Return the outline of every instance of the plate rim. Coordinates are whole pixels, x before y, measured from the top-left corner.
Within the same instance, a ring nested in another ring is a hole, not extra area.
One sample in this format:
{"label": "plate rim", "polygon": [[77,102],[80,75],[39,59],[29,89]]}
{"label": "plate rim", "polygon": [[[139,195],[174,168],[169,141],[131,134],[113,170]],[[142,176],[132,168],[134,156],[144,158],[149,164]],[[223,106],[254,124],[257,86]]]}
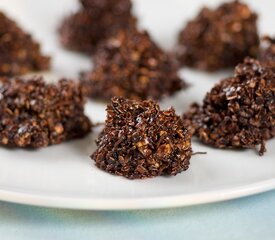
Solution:
{"label": "plate rim", "polygon": [[94,198],[64,197],[49,194],[45,195],[34,193],[29,193],[21,191],[13,191],[0,188],[0,200],[2,201],[33,206],[63,209],[88,210],[104,210],[108,211],[117,210],[121,211],[128,210],[164,209],[169,208],[183,207],[211,203],[219,202],[236,199],[270,191],[275,189],[275,178],[271,179],[265,180],[236,187],[219,190],[215,190],[205,191],[198,193],[184,194],[168,196],[134,198],[117,198],[113,199],[101,198]]}

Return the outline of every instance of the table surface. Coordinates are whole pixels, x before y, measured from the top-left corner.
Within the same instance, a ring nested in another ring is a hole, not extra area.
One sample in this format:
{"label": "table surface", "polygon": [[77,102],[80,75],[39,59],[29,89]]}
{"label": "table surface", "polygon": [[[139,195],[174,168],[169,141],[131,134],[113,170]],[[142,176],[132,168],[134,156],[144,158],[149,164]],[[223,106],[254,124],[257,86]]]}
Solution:
{"label": "table surface", "polygon": [[43,208],[13,204],[12,203],[0,202],[0,239],[10,240],[33,239],[37,240],[43,239],[47,240],[60,239],[76,239],[80,240],[85,239],[125,239],[129,240],[142,239],[184,239],[201,240],[199,239],[224,240],[246,239],[253,240],[275,240],[275,191],[253,196],[235,200],[212,204],[173,209],[138,211],[89,211],[67,210]]}

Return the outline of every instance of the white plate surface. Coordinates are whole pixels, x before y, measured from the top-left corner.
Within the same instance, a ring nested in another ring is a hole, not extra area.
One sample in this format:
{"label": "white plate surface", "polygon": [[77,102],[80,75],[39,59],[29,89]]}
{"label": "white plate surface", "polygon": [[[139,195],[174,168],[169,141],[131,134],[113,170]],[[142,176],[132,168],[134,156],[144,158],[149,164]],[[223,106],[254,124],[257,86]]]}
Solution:
{"label": "white plate surface", "polygon": [[[64,208],[89,209],[138,209],[182,206],[231,199],[270,190],[275,188],[275,140],[269,141],[267,145],[268,152],[262,157],[258,156],[256,150],[247,150],[237,151],[212,149],[193,140],[193,151],[206,151],[208,155],[197,155],[192,158],[190,169],[175,177],[159,177],[154,179],[130,181],[121,177],[112,176],[96,168],[89,156],[95,149],[94,140],[101,129],[97,129],[84,139],[71,142],[35,151],[0,149],[0,199],[19,203]],[[53,70],[48,78],[53,79],[57,76],[75,77],[80,70],[90,69],[90,62],[87,58],[60,48],[57,40],[56,29],[61,18],[72,10],[78,8],[75,0],[50,0],[46,1],[28,0],[19,1],[15,0],[1,0],[0,8],[17,20],[43,44],[43,50],[54,57]],[[193,16],[202,4],[215,5],[221,2],[216,0],[199,0],[193,1],[171,0],[135,0],[135,11],[140,20],[140,25],[149,30],[153,37],[163,48],[170,49],[175,44],[177,33],[187,19]],[[185,111],[190,103],[194,101],[200,101],[204,95],[218,80],[227,76],[232,73],[207,74],[186,69],[180,73],[192,85],[187,91],[183,91],[171,98],[165,99],[161,104],[164,109],[173,105],[179,114]],[[260,13],[259,25],[261,33],[269,33],[274,34],[274,17],[275,2],[268,0],[250,0],[250,5]],[[87,107],[87,113],[94,122],[103,122],[105,117],[105,104],[88,102]]]}

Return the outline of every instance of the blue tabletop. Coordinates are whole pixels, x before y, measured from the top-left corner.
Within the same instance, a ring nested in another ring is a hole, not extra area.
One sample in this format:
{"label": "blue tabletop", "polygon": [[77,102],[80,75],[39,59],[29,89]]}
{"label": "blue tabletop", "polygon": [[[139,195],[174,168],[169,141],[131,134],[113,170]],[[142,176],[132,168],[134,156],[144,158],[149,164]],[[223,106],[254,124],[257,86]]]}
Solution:
{"label": "blue tabletop", "polygon": [[60,239],[71,239],[75,240],[90,239],[125,239],[129,240],[142,239],[175,239],[206,240],[204,239],[219,240],[225,239],[231,240],[240,239],[259,240],[275,240],[275,191],[266,193],[241,199],[212,204],[181,208],[160,210],[134,211],[86,211],[66,210],[43,208],[19,205],[10,203],[0,202],[0,239],[6,240],[21,239],[43,239],[47,240]]}

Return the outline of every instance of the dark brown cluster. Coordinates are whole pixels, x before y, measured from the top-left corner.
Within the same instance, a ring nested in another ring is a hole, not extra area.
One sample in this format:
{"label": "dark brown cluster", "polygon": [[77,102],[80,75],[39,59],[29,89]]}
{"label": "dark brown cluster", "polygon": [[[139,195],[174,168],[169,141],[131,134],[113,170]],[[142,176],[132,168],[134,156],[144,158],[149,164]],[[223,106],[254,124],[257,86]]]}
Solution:
{"label": "dark brown cluster", "polygon": [[119,30],[123,28],[127,28],[136,24],[136,19],[131,14],[131,9],[132,5],[130,0],[81,0],[81,9],[77,12],[64,19],[59,30],[61,43],[67,48],[73,50],[82,52],[87,54],[92,53],[96,50],[98,44],[102,41],[114,34]]}
{"label": "dark brown cluster", "polygon": [[24,32],[16,23],[0,12],[0,72],[0,76],[11,76],[24,74],[32,71],[45,70],[49,69],[50,58],[42,55],[40,51],[40,45],[32,39],[31,35]]}
{"label": "dark brown cluster", "polygon": [[84,99],[79,85],[72,81],[64,80],[60,80],[56,85],[52,84],[47,84],[40,78],[32,78],[27,81],[17,78],[11,80],[7,78],[0,78],[0,144],[11,147],[32,148],[38,148],[47,146],[53,144],[58,144],[64,141],[82,137],[91,131],[91,123],[88,118],[84,115],[84,107],[85,99]]}
{"label": "dark brown cluster", "polygon": [[275,38],[271,38],[267,36],[265,38],[264,36],[262,43],[262,47],[261,49],[259,58],[260,60],[265,66],[270,67],[275,71]]}
{"label": "dark brown cluster", "polygon": [[191,109],[183,116],[186,126],[188,126],[190,131],[199,137],[204,143],[220,148],[253,148],[257,145],[261,145],[259,153],[261,156],[265,151],[265,141],[274,137],[275,133],[275,74],[272,70],[261,65],[259,61],[248,58],[243,63],[238,65],[235,70],[235,76],[222,81],[213,88],[206,96],[202,106],[196,104],[192,105]]}
{"label": "dark brown cluster", "polygon": [[185,86],[184,82],[178,77],[177,72],[178,68],[177,63],[153,42],[147,32],[140,32],[135,29],[120,30],[116,35],[112,37],[100,46],[95,57],[95,65],[93,71],[82,74],[82,81],[88,95],[94,98],[108,100],[114,96],[120,96],[132,99],[159,99],[165,96],[171,95]]}
{"label": "dark brown cluster", "polygon": [[179,42],[178,55],[180,62],[184,65],[204,70],[211,71],[232,67],[241,62],[246,56],[256,57],[258,53],[259,43],[259,38],[257,30],[257,15],[251,11],[247,5],[237,1],[232,1],[234,2],[225,3],[214,10],[203,8],[195,19],[189,22],[183,31],[179,34]]}
{"label": "dark brown cluster", "polygon": [[146,178],[164,175],[175,175],[188,169],[191,155],[191,136],[184,127],[181,118],[177,116],[172,108],[166,111],[161,111],[159,107],[155,102],[150,100],[144,101],[138,101],[115,97],[107,108],[107,115],[106,126],[97,141],[98,148],[91,158],[95,160],[97,167],[112,174],[123,176],[130,179],[137,179]]}

